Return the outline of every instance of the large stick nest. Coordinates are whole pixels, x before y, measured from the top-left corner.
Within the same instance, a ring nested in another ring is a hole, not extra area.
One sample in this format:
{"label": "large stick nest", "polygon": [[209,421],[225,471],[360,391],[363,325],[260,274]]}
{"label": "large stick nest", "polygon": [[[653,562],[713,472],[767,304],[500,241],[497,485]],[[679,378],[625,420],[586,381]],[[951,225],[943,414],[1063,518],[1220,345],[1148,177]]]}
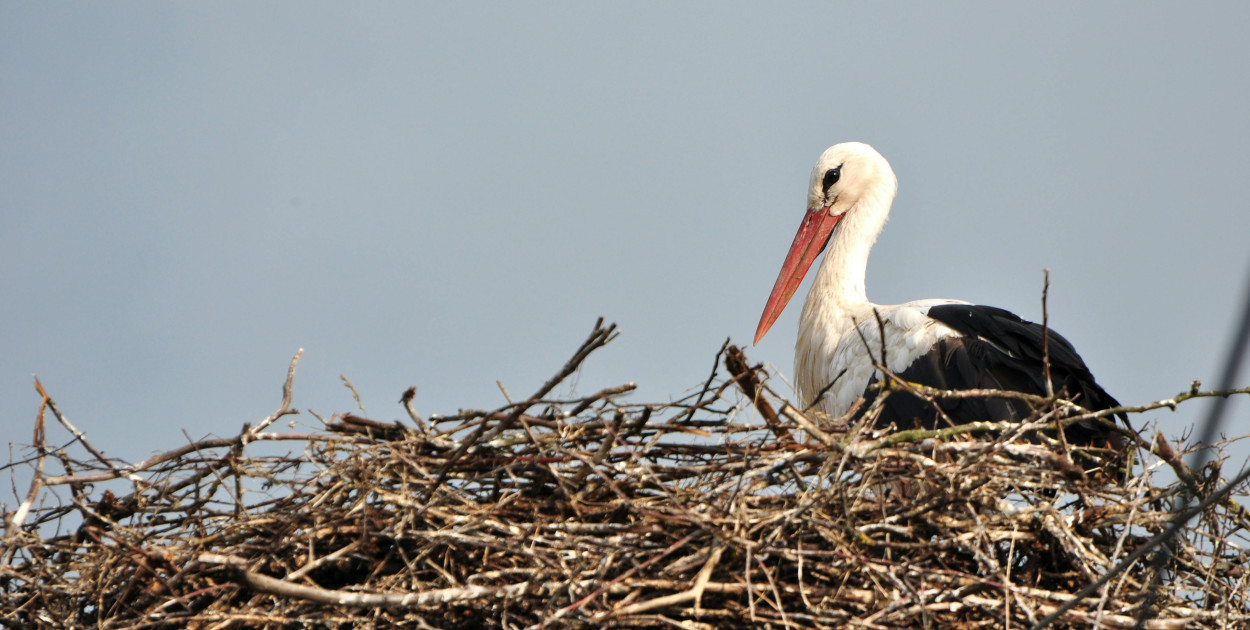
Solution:
{"label": "large stick nest", "polygon": [[[1232,628],[1250,624],[1243,484],[1224,496],[1218,465],[1193,473],[1160,436],[1138,442],[1141,459],[1124,481],[1086,476],[1066,446],[1038,431],[1063,403],[1039,405],[1037,421],[1022,430],[880,433],[792,408],[766,386],[736,348],[727,345],[706,384],[676,402],[646,405],[617,400],[632,384],[565,401],[547,397],[594,350],[612,338],[614,328],[598,326],[571,361],[531,398],[492,412],[467,412],[426,422],[413,411],[411,389],[403,401],[410,419],[386,424],[344,413],[312,433],[274,433],[272,423],[290,413],[291,378],[279,411],[235,437],[202,441],[130,466],[106,459],[80,434],[69,450],[44,446],[45,411],[76,433],[45,393],[32,456],[9,466],[33,479],[29,494],[7,518],[0,568],[0,623],[8,626],[129,628],[348,627],[478,628],[483,627],[881,628],[1126,627],[1167,628]],[[1207,501],[1165,546],[1148,542],[1174,522],[1181,496]],[[301,447],[275,457],[266,441],[293,441]],[[1110,573],[1104,585],[1078,597],[1081,590]],[[1154,405],[1170,407],[1195,391]]]}

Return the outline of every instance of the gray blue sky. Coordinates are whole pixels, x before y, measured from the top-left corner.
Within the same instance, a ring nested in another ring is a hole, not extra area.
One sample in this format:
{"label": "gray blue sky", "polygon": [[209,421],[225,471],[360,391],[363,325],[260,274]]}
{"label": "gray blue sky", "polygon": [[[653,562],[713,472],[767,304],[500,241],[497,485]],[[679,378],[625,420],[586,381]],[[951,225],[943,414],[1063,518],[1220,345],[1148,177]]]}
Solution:
{"label": "gray blue sky", "polygon": [[[962,298],[1039,318],[1043,268],[1051,269],[1051,324],[1074,342],[1105,387],[1126,403],[1175,395],[1196,377],[1213,384],[1250,269],[1250,217],[1243,187],[1250,165],[1248,3],[597,3],[2,3],[0,11],[0,427],[6,442],[27,444],[39,400],[30,383],[36,373],[72,420],[110,455],[132,461],[197,436],[232,433],[275,409],[289,358],[303,346],[294,403],[326,415],[355,408],[338,375],[351,378],[372,418],[400,418],[399,394],[415,384],[422,414],[500,406],[499,379],[515,397],[528,395],[560,367],[600,315],[619,323],[623,335],[589,361],[574,385],[580,392],[637,380],[636,401],[664,401],[703,381],[724,338],[747,344],[802,213],[809,168],[826,146],[851,139],[872,143],[893,163],[901,191],[869,266],[869,297],[884,304],[928,297]],[[750,355],[790,373],[799,299]],[[1206,409],[1198,403],[1149,416],[1177,435]],[[1229,429],[1245,433],[1247,405],[1235,405]]]}

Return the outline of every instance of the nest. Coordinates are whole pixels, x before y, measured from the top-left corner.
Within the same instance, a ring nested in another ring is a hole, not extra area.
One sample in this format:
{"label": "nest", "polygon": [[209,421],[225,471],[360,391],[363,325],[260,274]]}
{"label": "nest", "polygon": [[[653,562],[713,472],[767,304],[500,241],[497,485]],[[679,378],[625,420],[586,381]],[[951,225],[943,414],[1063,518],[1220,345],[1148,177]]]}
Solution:
{"label": "nest", "polygon": [[[632,383],[570,400],[550,400],[549,394],[615,332],[598,324],[571,360],[531,398],[503,408],[424,420],[413,411],[411,389],[402,400],[410,418],[389,424],[343,413],[309,433],[277,433],[274,422],[291,413],[291,368],[280,410],[234,437],[200,441],[129,466],[102,457],[44,394],[32,457],[12,464],[34,479],[25,501],[9,513],[0,569],[0,623],[10,627],[191,628],[287,627],[534,628],[628,627],[687,628],[1001,628],[1005,627],[1226,628],[1250,624],[1250,586],[1245,568],[1247,516],[1235,499],[1246,495],[1243,482],[1224,484],[1215,465],[1195,474],[1161,436],[1137,441],[1141,459],[1124,481],[1092,478],[1071,464],[1073,453],[1041,432],[1061,400],[1039,407],[1038,423],[887,434],[797,410],[776,395],[736,347],[725,345],[710,378],[682,399],[658,405],[621,402]],[[71,449],[44,446],[43,418],[49,413],[76,435]],[[1189,520],[1177,511],[1182,495],[1201,499]],[[1154,407],[1205,394],[1194,390]]]}

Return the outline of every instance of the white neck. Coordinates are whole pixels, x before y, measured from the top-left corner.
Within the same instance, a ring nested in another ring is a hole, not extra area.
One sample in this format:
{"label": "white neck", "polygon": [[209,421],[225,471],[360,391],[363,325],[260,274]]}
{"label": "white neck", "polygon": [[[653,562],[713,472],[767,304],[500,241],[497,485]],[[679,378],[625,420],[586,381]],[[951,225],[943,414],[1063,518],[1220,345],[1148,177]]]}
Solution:
{"label": "white neck", "polygon": [[873,244],[884,226],[890,207],[894,191],[892,186],[880,186],[861,197],[857,203],[848,210],[829,241],[823,260],[806,299],[800,321],[800,328],[805,329],[814,326],[829,326],[869,303],[866,296],[865,282],[867,261]]}
{"label": "white neck", "polygon": [[[833,357],[844,335],[849,334],[858,321],[871,316],[872,306],[867,300],[865,288],[866,267],[871,247],[884,225],[894,193],[893,185],[873,188],[848,210],[829,241],[822,263],[806,299],[800,319],[795,355],[796,384],[805,400],[812,397],[835,379]],[[841,415],[867,383],[849,380],[826,399],[825,411],[833,415]]]}

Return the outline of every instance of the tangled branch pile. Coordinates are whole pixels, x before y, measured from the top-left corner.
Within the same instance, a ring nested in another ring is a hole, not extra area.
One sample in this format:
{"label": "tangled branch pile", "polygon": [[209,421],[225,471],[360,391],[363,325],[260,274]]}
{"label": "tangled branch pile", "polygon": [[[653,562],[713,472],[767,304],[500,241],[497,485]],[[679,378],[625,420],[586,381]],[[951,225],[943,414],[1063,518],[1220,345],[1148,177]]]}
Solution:
{"label": "tangled branch pile", "polygon": [[[615,332],[598,326],[561,372],[529,399],[492,412],[467,412],[426,422],[411,410],[411,389],[404,400],[412,422],[384,424],[348,414],[335,417],[323,432],[285,434],[268,431],[274,421],[290,412],[290,378],[280,411],[234,438],[204,441],[127,467],[94,455],[76,459],[43,447],[41,426],[29,467],[36,481],[19,509],[4,514],[8,525],[0,566],[0,623],[10,627],[191,628],[294,627],[532,628],[637,627],[732,628],[977,628],[1032,627],[1058,611],[1051,628],[1132,627],[1144,609],[1147,628],[1232,628],[1250,624],[1246,515],[1233,498],[1213,501],[1173,539],[1161,567],[1146,553],[1087,596],[1075,596],[1167,527],[1182,490],[1208,497],[1220,483],[1216,468],[1195,476],[1160,438],[1142,443],[1142,461],[1124,483],[1093,482],[1074,472],[1063,447],[1029,430],[974,436],[911,432],[888,437],[803,414],[772,393],[732,345],[722,351],[729,374],[716,369],[705,385],[682,400],[653,406],[617,401],[632,384],[569,400],[548,400],[549,393]],[[280,458],[256,454],[256,441],[296,441],[303,450]],[[123,497],[93,487],[109,479],[128,479],[131,492]],[[1176,470],[1182,481],[1156,483],[1159,469]],[[44,409],[69,426],[46,395]]]}

